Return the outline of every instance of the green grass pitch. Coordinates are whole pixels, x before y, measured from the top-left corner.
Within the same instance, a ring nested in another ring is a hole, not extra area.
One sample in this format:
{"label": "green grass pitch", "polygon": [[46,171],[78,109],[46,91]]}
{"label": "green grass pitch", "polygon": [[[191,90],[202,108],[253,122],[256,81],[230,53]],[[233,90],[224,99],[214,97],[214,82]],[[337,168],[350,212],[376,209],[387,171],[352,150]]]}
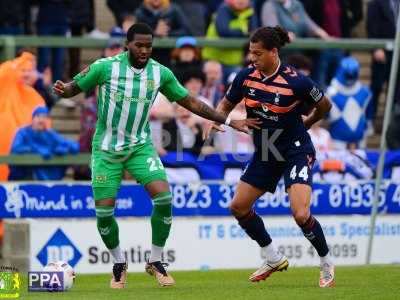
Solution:
{"label": "green grass pitch", "polygon": [[214,299],[233,300],[256,299],[268,299],[272,300],[287,299],[374,299],[400,299],[400,266],[340,267],[336,267],[336,287],[329,289],[321,289],[317,286],[319,273],[318,268],[289,268],[287,272],[282,272],[275,273],[265,281],[258,283],[250,283],[247,279],[252,270],[224,270],[180,272],[171,272],[177,283],[176,286],[164,288],[157,286],[154,278],[144,273],[130,273],[128,277],[128,286],[123,290],[112,290],[108,287],[110,274],[88,275],[78,275],[72,290],[62,293],[37,292],[33,293],[27,293],[26,277],[23,283],[20,299],[37,299],[44,300],[48,299],[103,300],[149,299],[153,300],[172,299],[204,299],[209,300]]}

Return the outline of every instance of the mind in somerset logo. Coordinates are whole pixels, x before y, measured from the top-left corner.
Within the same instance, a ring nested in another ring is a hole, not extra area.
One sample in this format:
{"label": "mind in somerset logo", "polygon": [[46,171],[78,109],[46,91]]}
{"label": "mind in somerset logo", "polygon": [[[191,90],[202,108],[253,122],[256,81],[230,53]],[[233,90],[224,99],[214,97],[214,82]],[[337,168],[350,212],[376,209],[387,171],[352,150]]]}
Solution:
{"label": "mind in somerset logo", "polygon": [[78,262],[82,256],[81,252],[77,248],[72,242],[59,227],[39,252],[36,257],[43,266],[47,265],[48,262],[57,261],[65,261],[69,263],[73,268]]}
{"label": "mind in somerset logo", "polygon": [[7,200],[6,201],[4,205],[7,212],[14,213],[14,214],[16,218],[20,218],[21,216],[21,209],[24,208],[24,199],[30,198],[29,197],[26,192],[27,191],[20,190],[19,185],[15,185],[10,187],[6,187]]}
{"label": "mind in somerset logo", "polygon": [[20,294],[19,293],[21,281],[20,276],[17,269],[12,267],[0,266],[0,298],[18,298]]}
{"label": "mind in somerset logo", "polygon": [[[49,211],[66,211],[70,208],[65,204],[65,194],[61,193],[56,200],[46,198],[46,196],[42,195],[38,197],[34,197],[35,191],[37,195],[37,190],[27,187],[23,185],[14,185],[12,184],[5,187],[6,193],[6,200],[4,204],[5,211],[14,214],[16,218],[19,218],[25,214],[27,215],[31,212],[35,213],[39,213]],[[41,188],[50,188],[46,185],[40,185]]]}

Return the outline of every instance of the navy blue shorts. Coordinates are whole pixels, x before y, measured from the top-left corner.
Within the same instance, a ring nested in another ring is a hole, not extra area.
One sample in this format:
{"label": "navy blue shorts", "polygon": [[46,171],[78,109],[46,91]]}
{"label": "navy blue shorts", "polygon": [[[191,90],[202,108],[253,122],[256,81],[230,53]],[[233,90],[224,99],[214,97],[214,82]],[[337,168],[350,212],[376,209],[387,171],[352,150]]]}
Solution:
{"label": "navy blue shorts", "polygon": [[241,176],[241,180],[257,188],[273,193],[275,192],[277,185],[283,174],[286,190],[293,184],[298,183],[312,185],[312,167],[315,160],[315,153],[313,152],[305,153],[307,152],[299,152],[297,153],[293,153],[289,156],[285,157],[285,161],[278,161],[274,159],[273,160],[263,161],[259,156],[255,154],[245,170],[243,175]]}

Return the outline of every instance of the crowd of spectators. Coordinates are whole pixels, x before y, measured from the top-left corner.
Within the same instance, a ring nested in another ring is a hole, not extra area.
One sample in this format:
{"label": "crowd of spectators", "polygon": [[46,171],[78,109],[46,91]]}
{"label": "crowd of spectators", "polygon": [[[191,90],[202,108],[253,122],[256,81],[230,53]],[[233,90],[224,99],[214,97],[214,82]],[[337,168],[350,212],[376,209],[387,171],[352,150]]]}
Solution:
{"label": "crowd of spectators", "polygon": [[[28,34],[66,36],[81,36],[85,34],[92,37],[110,38],[102,56],[107,57],[125,51],[121,40],[130,26],[136,22],[145,22],[153,28],[156,37],[176,37],[175,49],[153,49],[153,58],[168,66],[191,94],[216,107],[229,86],[238,70],[249,63],[247,48],[222,49],[215,47],[199,47],[196,37],[203,36],[210,38],[247,38],[256,27],[280,25],[288,31],[291,40],[311,37],[329,41],[334,39],[351,37],[354,29],[364,19],[368,38],[394,38],[400,0],[371,0],[366,4],[361,0],[218,0],[213,1],[189,0],[107,0],[106,4],[115,19],[115,25],[106,33],[99,32],[95,22],[95,0],[17,0],[11,1],[0,0],[0,33],[13,35]],[[377,49],[372,52],[371,81],[369,85],[360,81],[360,63],[349,53],[341,49],[328,49],[319,51],[284,50],[282,54],[283,60],[305,74],[310,76],[323,88],[333,101],[333,109],[322,125],[316,125],[309,131],[319,152],[336,149],[365,147],[366,137],[373,132],[378,100],[389,77],[392,56],[392,52],[386,49]],[[252,144],[248,136],[228,130],[224,135],[218,134],[212,143],[204,146],[201,140],[203,121],[182,108],[171,105],[159,94],[150,116],[155,142],[160,155],[182,148],[196,155],[218,151],[252,152]],[[64,48],[38,47],[37,52],[37,67],[31,83],[43,100],[49,110],[59,100],[50,90],[52,83],[59,79],[69,80],[85,66],[81,61],[80,49],[69,49],[68,56]],[[91,152],[90,142],[94,132],[96,117],[96,90],[86,96],[81,104],[81,131],[79,141],[80,152]],[[387,137],[389,147],[400,148],[400,128],[394,125],[400,121],[400,83],[396,90],[392,120]],[[88,168],[75,168],[75,178],[81,179],[91,178]],[[238,116],[245,116],[245,106],[239,105],[232,113]],[[65,105],[76,105],[60,99]],[[163,132],[169,135],[167,145]]]}

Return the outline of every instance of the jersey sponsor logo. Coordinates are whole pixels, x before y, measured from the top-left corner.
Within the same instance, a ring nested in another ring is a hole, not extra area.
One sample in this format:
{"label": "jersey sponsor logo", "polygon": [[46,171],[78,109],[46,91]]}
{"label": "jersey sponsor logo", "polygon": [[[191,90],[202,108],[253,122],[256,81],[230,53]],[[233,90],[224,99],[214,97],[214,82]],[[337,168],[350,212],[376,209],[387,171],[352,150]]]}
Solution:
{"label": "jersey sponsor logo", "polygon": [[117,101],[122,101],[126,100],[132,102],[139,102],[150,103],[151,101],[151,99],[145,98],[138,98],[130,97],[126,97],[123,95],[122,94],[120,98],[119,96]]}
{"label": "jersey sponsor logo", "polygon": [[122,102],[126,100],[127,101],[133,102],[137,102],[150,103],[151,101],[152,100],[145,97],[138,97],[140,98],[132,97],[128,97],[126,96],[122,93],[115,90],[113,90],[110,93],[110,97],[111,95],[115,102]]}
{"label": "jersey sponsor logo", "polygon": [[264,113],[260,111],[255,110],[254,113],[264,118],[265,119],[277,122],[279,121],[279,116],[273,115],[267,115]]}
{"label": "jersey sponsor logo", "polygon": [[249,94],[251,96],[255,96],[255,89],[254,88],[250,88],[249,91],[248,95]]}
{"label": "jersey sponsor logo", "polygon": [[318,88],[314,86],[310,93],[310,95],[315,102],[318,102],[322,97],[322,93]]}

